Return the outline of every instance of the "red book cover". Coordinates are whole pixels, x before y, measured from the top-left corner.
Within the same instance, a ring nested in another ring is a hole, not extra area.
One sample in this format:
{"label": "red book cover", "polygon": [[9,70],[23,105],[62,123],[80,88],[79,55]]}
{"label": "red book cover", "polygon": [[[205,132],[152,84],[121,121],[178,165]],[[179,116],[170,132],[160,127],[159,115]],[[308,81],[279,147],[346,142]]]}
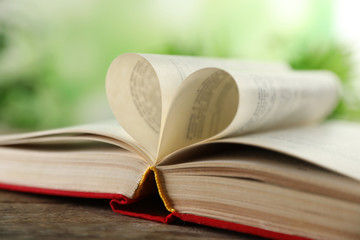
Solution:
{"label": "red book cover", "polygon": [[[309,238],[307,238],[291,235],[275,232],[258,228],[235,223],[189,214],[182,214],[175,211],[173,212],[168,212],[164,207],[162,202],[158,200],[156,196],[152,196],[152,199],[148,199],[141,201],[135,203],[129,204],[122,200],[115,199],[111,200],[110,204],[114,212],[130,216],[156,221],[164,223],[175,223],[179,221],[179,220],[223,229],[249,234],[255,235],[272,239],[287,240],[305,240]],[[155,213],[154,209],[157,209]]]}

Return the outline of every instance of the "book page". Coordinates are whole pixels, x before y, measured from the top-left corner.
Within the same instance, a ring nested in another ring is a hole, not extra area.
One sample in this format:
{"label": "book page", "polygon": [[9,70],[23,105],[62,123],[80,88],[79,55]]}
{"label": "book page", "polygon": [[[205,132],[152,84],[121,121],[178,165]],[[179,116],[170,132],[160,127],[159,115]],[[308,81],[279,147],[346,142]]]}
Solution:
{"label": "book page", "polygon": [[222,142],[241,143],[273,150],[287,154],[307,161],[358,180],[360,180],[360,124],[342,121],[337,121],[333,120],[317,126],[312,126],[274,131],[270,131],[263,133],[251,134],[243,136],[222,139],[217,141]]}
{"label": "book page", "polygon": [[49,192],[58,190],[63,191],[70,191],[92,193],[96,194],[100,193],[121,194],[131,198],[133,197],[144,172],[150,166],[139,155],[113,145],[99,143],[99,142],[88,141],[79,143],[67,142],[62,144],[50,145],[52,144],[25,146],[0,146],[0,183],[14,185],[34,188],[40,188],[39,192],[48,190]]}
{"label": "book page", "polygon": [[202,68],[209,67],[224,67],[241,71],[264,71],[268,72],[289,71],[289,66],[283,63],[241,61],[228,59],[216,59],[196,57],[143,54],[137,54],[129,53],[117,57],[112,63],[108,71],[106,79],[106,89],[109,104],[115,117],[128,133],[150,152],[152,159],[156,160],[159,143],[159,140],[168,111],[171,102],[181,84],[191,73]]}
{"label": "book page", "polygon": [[192,144],[228,136],[237,136],[253,132],[299,125],[313,124],[322,120],[331,112],[337,103],[339,88],[339,82],[335,75],[329,72],[307,72],[293,71],[274,73],[251,73],[230,69],[226,71],[214,68],[208,68],[197,71],[184,81],[172,103],[165,124],[161,138],[158,155],[160,159],[177,150]]}
{"label": "book page", "polygon": [[328,196],[339,199],[360,203],[360,182],[311,163],[285,154],[259,147],[242,144],[216,141],[206,144],[197,145],[172,154],[163,161],[157,165],[157,169],[163,174],[172,173],[189,177],[189,175],[198,176],[220,176],[226,178],[245,178],[257,180],[266,183]]}
{"label": "book page", "polygon": [[134,140],[119,124],[116,120],[111,120],[92,124],[87,124],[63,128],[34,132],[17,134],[5,135],[0,135],[0,146],[16,145],[23,144],[45,144],[66,143],[77,142],[87,140],[107,143],[118,146],[137,153],[144,158],[144,160],[151,164],[150,158],[145,149]]}

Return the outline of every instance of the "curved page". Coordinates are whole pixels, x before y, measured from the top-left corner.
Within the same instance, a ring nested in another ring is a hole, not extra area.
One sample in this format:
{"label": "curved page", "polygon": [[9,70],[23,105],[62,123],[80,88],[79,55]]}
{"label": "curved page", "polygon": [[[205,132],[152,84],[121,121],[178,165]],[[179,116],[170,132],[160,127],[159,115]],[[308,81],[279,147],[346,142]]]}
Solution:
{"label": "curved page", "polygon": [[135,141],[119,124],[116,120],[112,120],[103,122],[91,124],[87,124],[63,128],[34,132],[17,134],[5,135],[0,136],[0,146],[23,144],[37,144],[48,143],[63,142],[70,143],[74,141],[90,140],[107,143],[119,146],[143,156],[145,160],[151,163],[149,155],[144,148]]}
{"label": "curved page", "polygon": [[166,117],[168,114],[170,104],[180,85],[191,73],[202,68],[209,67],[214,67],[234,69],[241,71],[264,71],[269,72],[288,71],[289,67],[283,63],[277,63],[257,62],[222,59],[217,59],[194,57],[163,55],[141,54],[128,53],[117,57],[112,63],[107,73],[106,82],[106,88],[108,100],[113,113],[117,119],[127,132],[143,146],[147,149],[154,161],[157,157],[157,153],[160,137]]}
{"label": "curved page", "polygon": [[302,72],[262,73],[248,73],[231,69],[226,71],[213,68],[199,70],[194,73],[183,82],[176,95],[169,110],[164,126],[158,153],[158,159],[162,159],[169,154],[188,145],[207,140],[230,136],[242,135],[246,133],[299,125],[313,124],[322,120],[333,110],[337,102],[339,89],[339,83],[335,75],[329,72]]}
{"label": "curved page", "polygon": [[284,153],[307,161],[355,179],[360,180],[360,144],[359,140],[360,132],[360,124],[343,121],[337,121],[333,120],[318,126],[311,126],[299,128],[293,128],[275,131],[271,131],[263,133],[252,134],[218,140],[220,142],[240,143],[269,149]]}

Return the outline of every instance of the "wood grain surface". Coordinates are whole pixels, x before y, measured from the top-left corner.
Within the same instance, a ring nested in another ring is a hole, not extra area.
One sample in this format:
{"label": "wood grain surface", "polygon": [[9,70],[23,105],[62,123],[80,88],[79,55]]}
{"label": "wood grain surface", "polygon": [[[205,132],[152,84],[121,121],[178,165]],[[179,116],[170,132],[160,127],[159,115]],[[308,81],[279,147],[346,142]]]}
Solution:
{"label": "wood grain surface", "polygon": [[169,225],[125,216],[112,212],[108,200],[101,200],[48,196],[22,193],[0,190],[0,239],[160,239],[245,239],[249,240],[264,239],[248,235],[187,223],[182,223],[175,225]]}

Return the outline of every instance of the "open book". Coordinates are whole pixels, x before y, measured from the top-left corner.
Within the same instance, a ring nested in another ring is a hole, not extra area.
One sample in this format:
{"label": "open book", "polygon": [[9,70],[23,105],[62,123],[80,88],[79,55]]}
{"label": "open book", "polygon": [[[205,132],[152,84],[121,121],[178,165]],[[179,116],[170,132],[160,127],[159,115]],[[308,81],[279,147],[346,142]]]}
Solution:
{"label": "open book", "polygon": [[106,79],[106,89],[109,103],[116,119],[101,123],[30,133],[0,136],[0,188],[47,194],[55,194],[82,197],[109,198],[114,212],[170,223],[176,219],[278,239],[360,239],[360,124],[337,121],[322,122],[338,103],[339,83],[335,75],[325,71],[293,71],[286,64],[250,62],[231,60],[130,53],[122,55],[115,59],[109,68]]}

